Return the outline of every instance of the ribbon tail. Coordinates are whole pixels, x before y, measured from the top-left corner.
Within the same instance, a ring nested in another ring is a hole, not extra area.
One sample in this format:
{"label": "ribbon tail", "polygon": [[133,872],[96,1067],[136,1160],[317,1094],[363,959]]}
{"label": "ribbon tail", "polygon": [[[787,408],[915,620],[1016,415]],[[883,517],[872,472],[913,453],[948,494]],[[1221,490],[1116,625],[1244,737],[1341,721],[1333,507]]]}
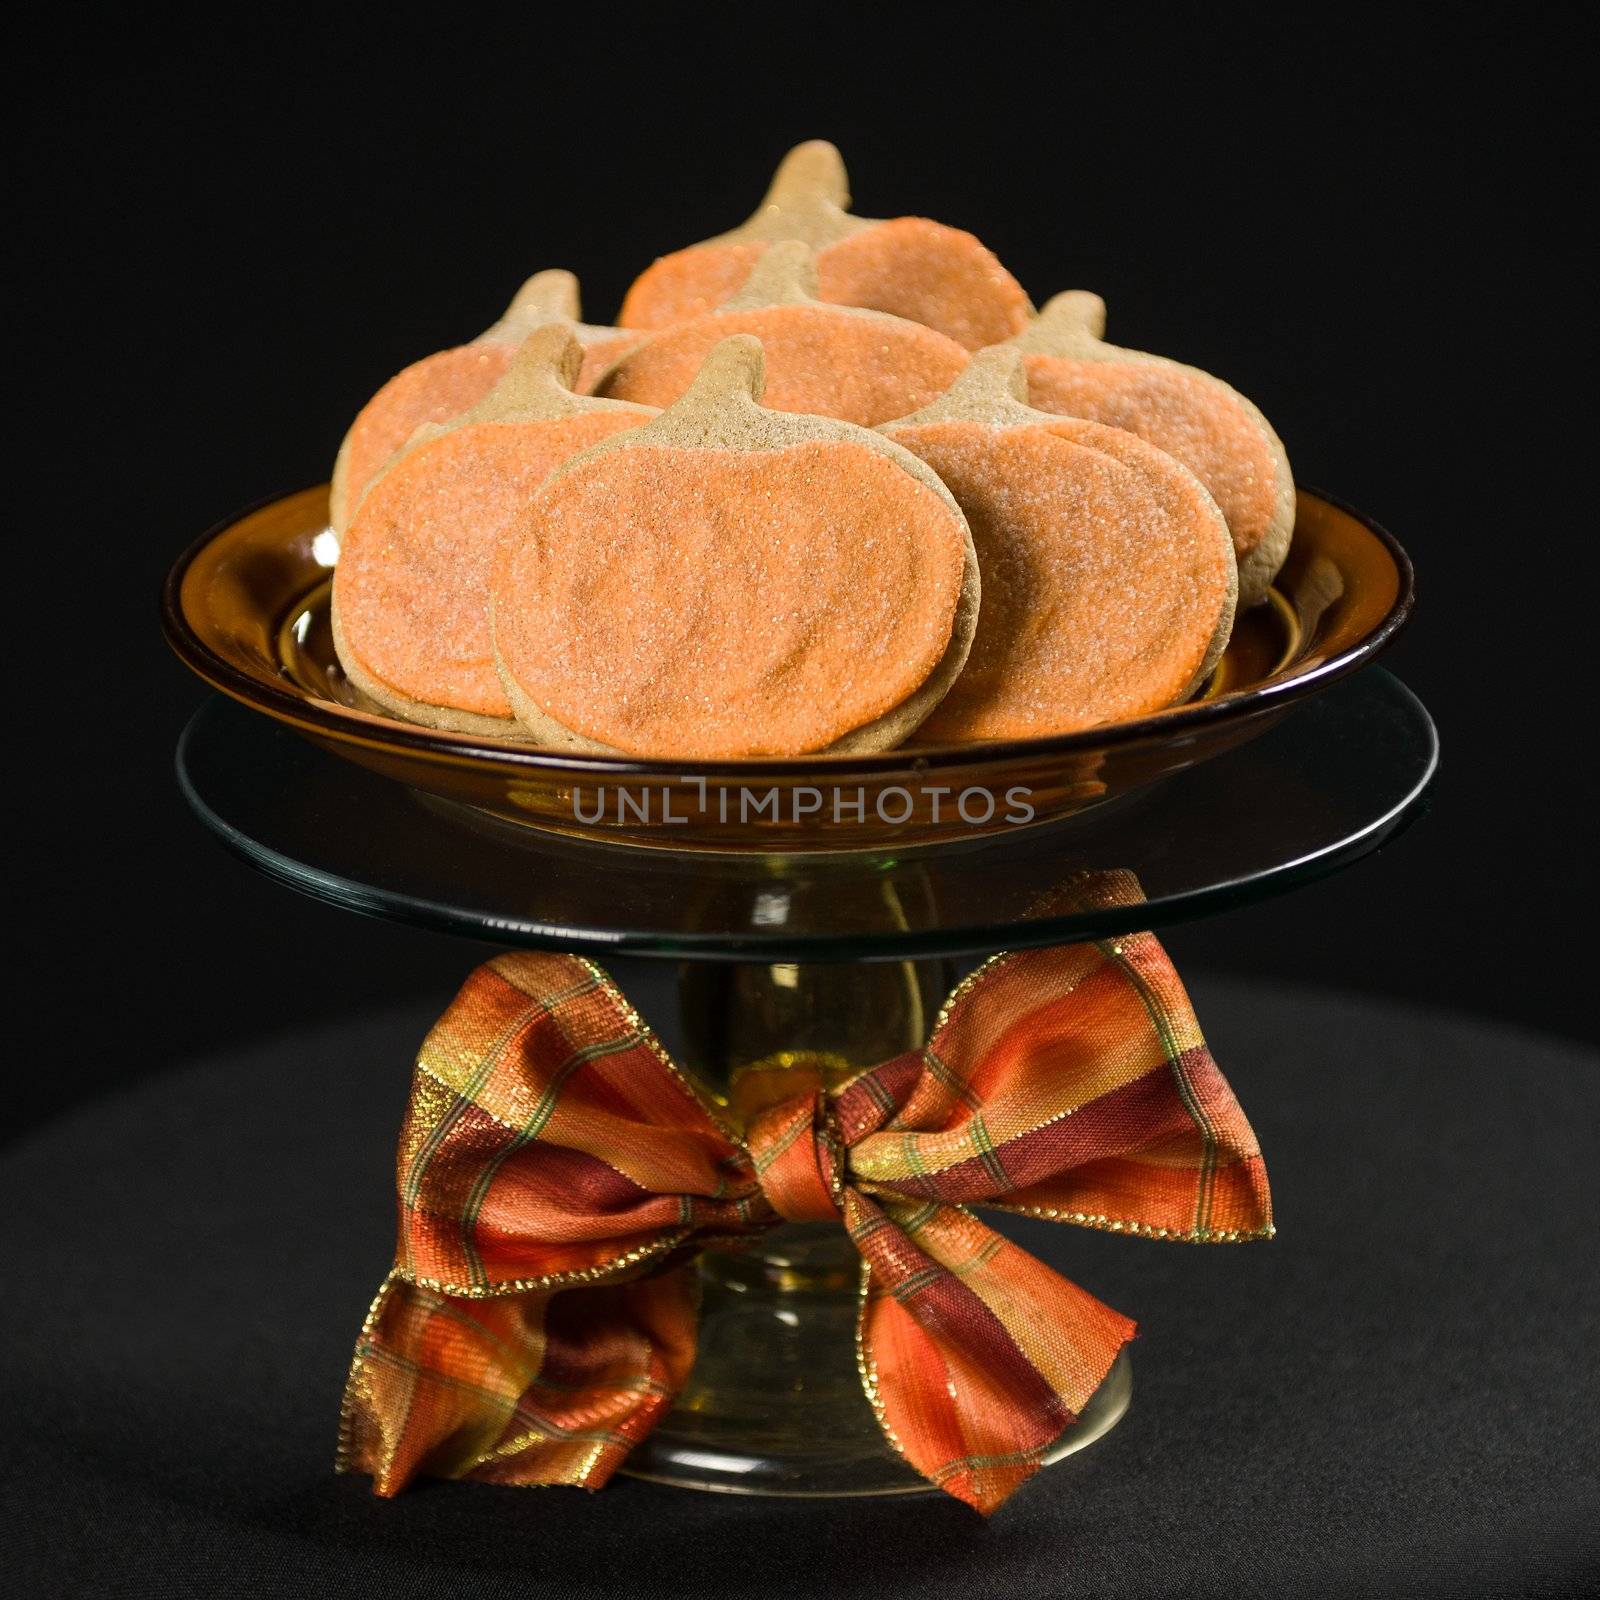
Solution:
{"label": "ribbon tail", "polygon": [[391,1273],[370,1310],[358,1342],[344,1400],[336,1467],[372,1475],[375,1493],[391,1497],[417,1477],[463,1478],[517,1485],[561,1484],[599,1489],[672,1404],[694,1360],[696,1305],[692,1272],[679,1266],[622,1282],[473,1299],[427,1289]]}
{"label": "ribbon tail", "polygon": [[859,1327],[862,1381],[889,1443],[930,1482],[987,1515],[1032,1475],[1102,1382],[1136,1326],[957,1206],[868,1197],[846,1190],[846,1221],[868,1266]]}

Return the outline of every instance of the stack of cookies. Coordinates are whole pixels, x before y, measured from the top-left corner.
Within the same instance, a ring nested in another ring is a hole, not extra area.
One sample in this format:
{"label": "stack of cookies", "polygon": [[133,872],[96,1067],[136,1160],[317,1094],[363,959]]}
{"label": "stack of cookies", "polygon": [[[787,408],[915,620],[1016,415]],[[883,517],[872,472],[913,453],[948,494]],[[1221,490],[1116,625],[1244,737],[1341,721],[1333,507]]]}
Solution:
{"label": "stack of cookies", "polygon": [[920,217],[877,221],[853,216],[838,151],[817,140],[789,154],[755,216],[731,232],[656,260],[630,288],[615,328],[581,322],[576,280],[557,270],[530,279],[501,320],[474,341],[420,360],[386,384],[356,417],[336,462],[330,516],[341,545],[333,586],[334,640],[348,680],[382,711],[433,726],[585,751],[692,760],[780,756],[1057,735],[1178,705],[1205,685],[1241,609],[1264,600],[1293,535],[1294,493],[1285,450],[1259,410],[1220,379],[1173,361],[1104,343],[1105,304],[1081,290],[1056,295],[1037,313],[1019,284],[972,234]]}

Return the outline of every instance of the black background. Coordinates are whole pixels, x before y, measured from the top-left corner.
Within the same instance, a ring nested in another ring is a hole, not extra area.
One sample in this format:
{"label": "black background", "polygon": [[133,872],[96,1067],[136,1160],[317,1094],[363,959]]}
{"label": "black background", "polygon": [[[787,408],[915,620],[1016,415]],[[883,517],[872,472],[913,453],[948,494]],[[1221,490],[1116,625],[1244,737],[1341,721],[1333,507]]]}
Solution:
{"label": "black background", "polygon": [[1360,505],[1408,544],[1421,574],[1418,621],[1389,661],[1437,714],[1446,760],[1432,813],[1376,861],[1292,897],[1172,932],[1179,962],[1380,990],[1573,1034],[1590,1032],[1587,963],[1565,940],[1591,885],[1592,567],[1589,306],[1570,257],[1593,187],[1576,168],[1580,12],[1454,9],[1414,37],[1343,14],[1223,23],[1219,9],[1079,11],[611,8],[569,31],[556,13],[329,14],[297,30],[261,14],[180,33],[82,15],[24,74],[38,98],[11,165],[23,188],[15,310],[26,351],[14,374],[8,733],[20,1019],[51,1042],[13,1055],[7,1101],[25,1120],[239,1034],[453,985],[482,952],[445,938],[359,920],[287,894],[224,856],[183,809],[170,775],[173,741],[204,691],[163,650],[153,602],[164,567],[201,530],[249,501],[324,478],[347,420],[393,370],[487,326],[525,274],[554,264],[579,273],[590,319],[605,320],[652,256],[735,225],[755,204],[774,161],[798,139],[826,135],[844,148],[863,215],[932,214],[983,236],[1035,296],[1092,286],[1109,300],[1112,338],[1217,370],[1260,403],[1286,440],[1298,477]]}

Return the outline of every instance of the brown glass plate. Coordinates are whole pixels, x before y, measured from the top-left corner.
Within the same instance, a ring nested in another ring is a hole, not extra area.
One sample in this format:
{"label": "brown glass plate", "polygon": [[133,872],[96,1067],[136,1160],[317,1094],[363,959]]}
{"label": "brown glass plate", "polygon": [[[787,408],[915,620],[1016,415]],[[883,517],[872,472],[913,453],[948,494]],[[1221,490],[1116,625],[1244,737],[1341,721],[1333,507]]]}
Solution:
{"label": "brown glass plate", "polygon": [[273,500],[209,532],[178,559],[162,591],[163,626],[176,653],[208,683],[340,756],[415,788],[523,824],[596,839],[669,848],[832,851],[970,838],[1064,815],[1122,795],[1234,747],[1268,728],[1297,703],[1372,660],[1396,635],[1412,609],[1413,579],[1409,559],[1386,530],[1326,495],[1301,489],[1293,546],[1268,602],[1242,616],[1216,673],[1198,698],[1156,715],[1050,738],[960,745],[909,745],[877,755],[686,763],[572,754],[512,740],[450,733],[394,719],[366,703],[338,667],[329,624],[331,574],[338,543],[327,527],[325,486]]}

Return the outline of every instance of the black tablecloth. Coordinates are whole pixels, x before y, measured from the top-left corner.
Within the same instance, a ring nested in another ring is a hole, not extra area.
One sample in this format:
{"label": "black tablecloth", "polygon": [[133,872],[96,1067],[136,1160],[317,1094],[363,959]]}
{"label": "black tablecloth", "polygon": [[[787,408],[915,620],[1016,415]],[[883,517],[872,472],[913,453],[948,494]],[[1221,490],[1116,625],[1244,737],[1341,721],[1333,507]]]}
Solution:
{"label": "black tablecloth", "polygon": [[[219,1594],[870,1596],[1578,1594],[1600,1575],[1600,1460],[1595,1423],[1600,1062],[1580,1048],[1468,1020],[1397,1010],[1353,999],[1210,982],[1195,985],[1202,1022],[1268,1153],[1281,1234],[1273,1244],[1198,1249],[1034,1224],[1015,1229],[1029,1247],[1141,1322],[1132,1413],[1108,1439],[1031,1483],[989,1524],[944,1498],[799,1503],[699,1494],[619,1480],[599,1495],[437,1484],[384,1503],[330,1470],[335,1414],[353,1335],[392,1248],[391,1153],[414,1047],[439,1000],[321,1030],[245,1043],[45,1128],[0,1161],[6,1314],[0,1385],[3,1559],[28,1595]],[[82,1038],[63,1035],[12,1070],[69,1071]],[[117,1018],[103,1017],[91,1047],[115,1051]]]}

